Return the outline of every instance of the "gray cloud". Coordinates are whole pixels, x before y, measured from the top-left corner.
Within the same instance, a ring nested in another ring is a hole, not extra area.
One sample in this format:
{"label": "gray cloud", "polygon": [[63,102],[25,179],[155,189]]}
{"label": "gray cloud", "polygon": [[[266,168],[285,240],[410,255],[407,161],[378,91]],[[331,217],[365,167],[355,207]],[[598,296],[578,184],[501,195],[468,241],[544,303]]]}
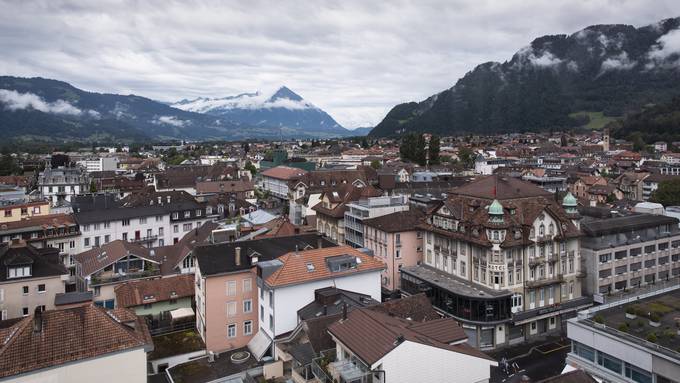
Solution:
{"label": "gray cloud", "polygon": [[[87,90],[141,95],[165,101],[199,97],[220,97],[286,85],[349,127],[377,124],[396,103],[423,99],[448,87],[477,64],[488,61],[504,61],[536,37],[547,34],[573,33],[589,25],[606,23],[649,24],[671,15],[680,15],[680,2],[670,0],[593,0],[585,2],[528,0],[473,0],[369,2],[357,0],[341,1],[142,1],[0,1],[0,74],[59,78]],[[549,57],[537,56],[538,63],[550,63]]]}

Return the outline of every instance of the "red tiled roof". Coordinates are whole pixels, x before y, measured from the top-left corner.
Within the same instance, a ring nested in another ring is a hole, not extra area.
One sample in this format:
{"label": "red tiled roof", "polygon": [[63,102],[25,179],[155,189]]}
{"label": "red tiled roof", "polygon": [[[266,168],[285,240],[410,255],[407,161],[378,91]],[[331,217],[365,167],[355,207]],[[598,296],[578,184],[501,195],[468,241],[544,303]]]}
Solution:
{"label": "red tiled roof", "polygon": [[269,177],[282,180],[293,180],[298,179],[302,177],[307,174],[306,170],[284,166],[276,166],[278,167],[271,168],[264,171],[260,174],[263,176]]}
{"label": "red tiled roof", "polygon": [[[337,247],[325,248],[287,253],[278,259],[284,264],[265,280],[266,284],[273,287],[277,287],[286,285],[304,283],[317,280],[321,280],[339,277],[367,271],[379,271],[385,269],[385,264],[375,258],[353,248],[348,246],[339,246]],[[356,267],[348,270],[337,272],[331,272],[327,264],[327,259],[336,256],[341,256],[343,255],[349,255],[360,259],[362,261]],[[313,266],[313,271],[310,271],[308,265]]]}
{"label": "red tiled roof", "polygon": [[194,287],[194,274],[186,274],[182,275],[158,279],[130,281],[115,287],[116,301],[120,307],[128,307],[139,306],[145,304],[193,296],[195,292]]}
{"label": "red tiled roof", "polygon": [[[35,314],[24,318],[10,327],[0,330],[0,378],[6,377],[72,362],[142,347],[152,347],[152,342],[145,321],[137,317],[128,309],[118,309],[107,312],[105,309],[93,306],[83,306],[69,309],[45,311],[39,314],[43,320],[34,322]],[[34,329],[37,322],[39,333]]]}

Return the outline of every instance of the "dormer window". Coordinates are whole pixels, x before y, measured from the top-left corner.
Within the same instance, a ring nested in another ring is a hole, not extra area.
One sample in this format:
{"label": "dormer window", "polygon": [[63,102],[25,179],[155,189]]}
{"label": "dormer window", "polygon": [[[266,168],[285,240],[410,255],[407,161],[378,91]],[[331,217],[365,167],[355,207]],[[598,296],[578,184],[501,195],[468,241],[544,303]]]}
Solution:
{"label": "dormer window", "polygon": [[32,275],[31,270],[31,266],[20,266],[18,267],[9,267],[8,270],[8,279],[15,278],[29,277]]}

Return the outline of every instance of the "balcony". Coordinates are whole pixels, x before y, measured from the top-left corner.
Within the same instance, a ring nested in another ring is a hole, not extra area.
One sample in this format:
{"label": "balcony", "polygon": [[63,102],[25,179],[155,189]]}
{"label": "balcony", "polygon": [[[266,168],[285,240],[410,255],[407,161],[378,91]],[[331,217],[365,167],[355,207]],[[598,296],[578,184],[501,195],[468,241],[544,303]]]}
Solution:
{"label": "balcony", "polygon": [[143,279],[155,277],[160,276],[161,274],[160,270],[152,270],[134,271],[129,273],[121,274],[114,274],[108,273],[95,276],[92,276],[90,280],[90,286],[93,286],[121,282],[133,279]]}
{"label": "balcony", "polygon": [[553,277],[545,278],[537,280],[530,281],[526,281],[525,283],[527,288],[537,288],[554,284],[558,284],[564,282],[564,279],[562,274],[558,274]]}
{"label": "balcony", "polygon": [[150,236],[143,237],[137,238],[133,238],[135,239],[130,240],[130,242],[139,244],[142,243],[147,243],[156,241],[158,239],[158,235],[152,235]]}

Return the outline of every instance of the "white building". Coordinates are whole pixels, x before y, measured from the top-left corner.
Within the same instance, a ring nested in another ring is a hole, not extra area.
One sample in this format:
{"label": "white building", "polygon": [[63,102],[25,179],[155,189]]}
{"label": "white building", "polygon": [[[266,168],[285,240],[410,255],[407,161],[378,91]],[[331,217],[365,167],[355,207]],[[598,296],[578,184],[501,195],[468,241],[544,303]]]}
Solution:
{"label": "white building", "polygon": [[81,166],[86,169],[88,173],[95,172],[110,171],[114,171],[117,169],[119,161],[117,157],[100,157],[98,158],[86,158],[76,162],[77,165]]}
{"label": "white building", "polygon": [[344,215],[345,233],[345,242],[354,247],[364,247],[364,227],[363,222],[364,220],[378,217],[397,212],[409,210],[408,197],[401,195],[399,196],[385,196],[368,198],[347,204],[347,208]]}
{"label": "white building", "polygon": [[[468,345],[465,333],[452,317],[423,322],[415,322],[401,319],[370,309],[355,309],[341,320],[330,325],[328,331],[336,344],[335,360],[327,364],[326,369],[334,381],[362,381],[400,383],[423,382],[455,383],[488,382],[490,378],[490,366],[496,366],[497,362],[488,356]],[[325,374],[324,369],[312,367],[313,372],[320,375]],[[323,381],[327,377],[316,377]]]}
{"label": "white building", "polygon": [[72,168],[67,168],[61,167],[54,169],[48,167],[38,176],[38,190],[42,198],[49,199],[53,206],[64,201],[71,202],[73,197],[79,194],[86,193],[89,189],[89,181],[84,171],[80,167]]}
{"label": "white building", "polygon": [[261,262],[257,264],[260,322],[260,330],[265,332],[270,339],[294,329],[298,323],[297,311],[314,300],[315,290],[330,286],[368,295],[379,302],[381,298],[381,272],[386,267],[383,263],[364,253],[348,246],[335,247],[292,252],[272,261]]}

